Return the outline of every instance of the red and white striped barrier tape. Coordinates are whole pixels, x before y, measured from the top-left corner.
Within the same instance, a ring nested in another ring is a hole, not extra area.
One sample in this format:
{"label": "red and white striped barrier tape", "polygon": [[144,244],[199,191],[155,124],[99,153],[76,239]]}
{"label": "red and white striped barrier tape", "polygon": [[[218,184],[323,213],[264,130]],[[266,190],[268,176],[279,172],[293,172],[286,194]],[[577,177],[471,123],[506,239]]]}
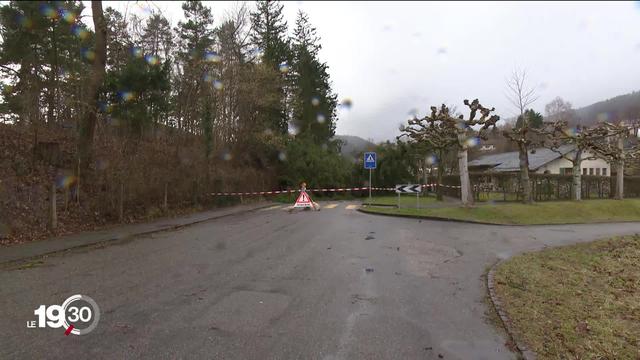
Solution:
{"label": "red and white striped barrier tape", "polygon": [[[255,195],[272,195],[277,194],[296,193],[300,190],[277,190],[275,191],[245,192],[224,192],[210,193],[211,196],[232,196]],[[311,189],[307,189],[308,192],[335,192],[358,191],[365,191],[369,190],[369,187],[355,187],[351,188],[331,188]],[[382,188],[374,187],[370,189],[373,191],[395,191],[395,188]],[[423,184],[422,187],[434,187],[437,185],[435,184]],[[460,188],[460,186],[441,185],[442,187],[455,188]]]}

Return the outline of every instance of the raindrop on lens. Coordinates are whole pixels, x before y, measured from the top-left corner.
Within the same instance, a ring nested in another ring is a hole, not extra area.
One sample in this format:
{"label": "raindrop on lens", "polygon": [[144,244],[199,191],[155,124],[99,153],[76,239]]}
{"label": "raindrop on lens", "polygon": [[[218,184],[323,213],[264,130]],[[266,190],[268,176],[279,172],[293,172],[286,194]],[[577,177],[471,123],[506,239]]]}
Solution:
{"label": "raindrop on lens", "polygon": [[289,69],[289,65],[285,62],[282,62],[279,66],[279,71],[282,73],[288,73]]}
{"label": "raindrop on lens", "polygon": [[285,152],[281,151],[278,155],[278,159],[281,161],[286,161],[287,157]]}
{"label": "raindrop on lens", "polygon": [[479,139],[476,137],[469,137],[465,142],[466,147],[474,147],[478,145],[479,143]]}
{"label": "raindrop on lens", "polygon": [[348,98],[344,98],[340,104],[341,108],[348,110],[350,110],[352,106],[352,100]]}
{"label": "raindrop on lens", "polygon": [[311,103],[312,105],[317,107],[318,106],[320,105],[320,99],[318,97],[314,96],[313,98],[312,96]]}
{"label": "raindrop on lens", "polygon": [[141,58],[145,56],[144,55],[142,49],[138,47],[132,47],[131,52],[132,55],[137,58]]}
{"label": "raindrop on lens", "polygon": [[205,53],[205,61],[212,63],[217,63],[221,61],[221,56],[219,55],[214,51],[210,52]]}
{"label": "raindrop on lens", "polygon": [[318,114],[317,117],[317,122],[321,124],[325,122],[326,121],[326,117],[322,114]]}
{"label": "raindrop on lens", "polygon": [[150,65],[154,66],[159,64],[159,59],[157,56],[153,55],[146,55],[145,58],[146,62]]}
{"label": "raindrop on lens", "polygon": [[213,87],[217,90],[222,90],[224,88],[223,83],[219,80],[214,80],[213,83]]}

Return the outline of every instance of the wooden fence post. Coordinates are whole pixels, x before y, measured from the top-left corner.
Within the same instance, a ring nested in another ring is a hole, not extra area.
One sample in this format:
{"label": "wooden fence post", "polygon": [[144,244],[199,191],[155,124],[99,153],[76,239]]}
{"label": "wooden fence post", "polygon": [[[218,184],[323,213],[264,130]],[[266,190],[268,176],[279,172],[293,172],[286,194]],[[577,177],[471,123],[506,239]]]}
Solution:
{"label": "wooden fence post", "polygon": [[121,223],[123,222],[124,214],[124,182],[121,181],[119,189],[119,222]]}
{"label": "wooden fence post", "polygon": [[165,182],[164,192],[163,207],[164,212],[167,212],[168,208],[168,182]]}
{"label": "wooden fence post", "polygon": [[55,230],[57,227],[57,211],[56,204],[57,206],[56,191],[56,184],[54,181],[51,186],[50,193],[50,218],[49,225],[51,230]]}

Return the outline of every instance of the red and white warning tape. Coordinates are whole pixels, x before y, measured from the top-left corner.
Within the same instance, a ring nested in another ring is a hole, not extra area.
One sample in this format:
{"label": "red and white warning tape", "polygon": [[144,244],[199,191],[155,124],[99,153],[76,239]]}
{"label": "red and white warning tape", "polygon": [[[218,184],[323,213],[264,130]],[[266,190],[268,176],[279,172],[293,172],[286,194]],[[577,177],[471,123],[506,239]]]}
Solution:
{"label": "red and white warning tape", "polygon": [[[300,190],[277,190],[275,191],[245,192],[226,192],[210,193],[211,196],[233,196],[256,195],[270,195],[279,194],[296,193]],[[351,188],[331,188],[311,189],[307,189],[308,192],[335,192],[358,191],[365,191],[369,190],[369,187],[355,187]],[[373,191],[395,191],[395,187],[393,188],[380,188],[374,187],[370,189]],[[432,184],[423,184],[422,187],[434,187],[437,185],[434,183]],[[442,187],[455,188],[460,188],[460,186],[441,185]]]}

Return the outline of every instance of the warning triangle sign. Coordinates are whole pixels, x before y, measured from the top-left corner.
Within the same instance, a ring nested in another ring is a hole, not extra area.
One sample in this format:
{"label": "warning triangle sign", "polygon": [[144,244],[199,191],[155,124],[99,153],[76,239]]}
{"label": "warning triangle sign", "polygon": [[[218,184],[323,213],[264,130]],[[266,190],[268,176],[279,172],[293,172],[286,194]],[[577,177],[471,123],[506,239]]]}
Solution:
{"label": "warning triangle sign", "polygon": [[366,162],[375,162],[375,160],[374,160],[372,155],[370,154],[369,154],[366,160]]}
{"label": "warning triangle sign", "polygon": [[298,197],[294,205],[294,208],[300,208],[313,207],[311,199],[309,195],[304,191],[302,191]]}

